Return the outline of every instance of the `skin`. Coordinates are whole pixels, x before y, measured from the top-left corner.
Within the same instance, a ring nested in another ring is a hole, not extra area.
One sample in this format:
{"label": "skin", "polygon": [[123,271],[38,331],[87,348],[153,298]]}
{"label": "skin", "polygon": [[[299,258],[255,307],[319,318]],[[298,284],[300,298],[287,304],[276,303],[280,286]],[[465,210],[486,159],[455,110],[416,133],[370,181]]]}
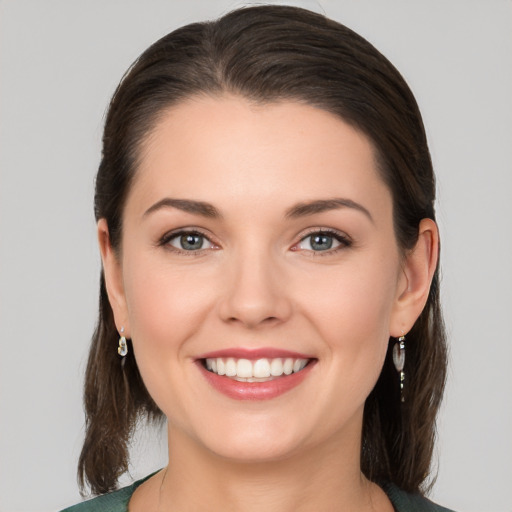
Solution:
{"label": "skin", "polygon": [[[219,97],[193,97],[168,110],[143,145],[140,164],[124,209],[122,249],[118,254],[111,249],[105,220],[98,222],[98,234],[109,296],[117,324],[133,342],[136,360],[149,392],[168,419],[169,467],[138,488],[130,503],[130,510],[196,511],[201,510],[244,511],[393,510],[381,489],[366,480],[359,469],[363,404],[380,374],[390,337],[407,333],[423,309],[437,262],[438,234],[434,221],[422,220],[416,247],[405,255],[398,248],[393,227],[391,194],[376,170],[373,148],[367,138],[334,115],[303,104],[288,101],[257,106],[242,98],[228,95]],[[236,347],[270,347],[306,353],[318,361],[301,384],[281,396],[265,401],[242,401],[229,398],[210,387],[197,368],[196,357],[207,352]],[[291,218],[285,214],[295,205],[334,198],[348,199],[361,207],[345,206]],[[216,219],[170,206],[153,207],[165,197],[209,202],[221,215]],[[192,228],[206,235],[201,251],[179,251],[179,237],[161,242],[163,235],[183,228]],[[335,241],[331,250],[314,251],[308,234],[323,230],[334,231],[350,243]]]}

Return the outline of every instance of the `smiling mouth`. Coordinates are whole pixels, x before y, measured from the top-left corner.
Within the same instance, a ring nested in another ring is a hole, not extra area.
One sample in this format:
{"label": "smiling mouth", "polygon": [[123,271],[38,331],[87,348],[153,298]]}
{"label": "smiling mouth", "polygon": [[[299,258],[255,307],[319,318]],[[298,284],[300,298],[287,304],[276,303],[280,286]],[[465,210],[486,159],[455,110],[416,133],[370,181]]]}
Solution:
{"label": "smiling mouth", "polygon": [[224,376],[233,380],[241,382],[266,382],[301,372],[313,359],[295,358],[261,358],[256,360],[252,360],[241,358],[226,358],[218,357],[216,358],[206,358],[202,360],[203,366],[210,372],[220,376]]}

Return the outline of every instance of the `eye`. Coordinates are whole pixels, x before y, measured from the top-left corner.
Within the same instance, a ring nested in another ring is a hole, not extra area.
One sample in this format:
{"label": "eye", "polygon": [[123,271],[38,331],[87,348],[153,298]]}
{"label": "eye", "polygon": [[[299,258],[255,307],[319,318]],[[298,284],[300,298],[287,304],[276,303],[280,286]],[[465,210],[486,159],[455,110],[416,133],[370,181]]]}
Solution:
{"label": "eye", "polygon": [[303,250],[315,252],[335,252],[337,249],[350,246],[351,244],[350,240],[345,236],[340,233],[323,230],[312,232],[300,240],[301,241],[292,248],[294,250]]}
{"label": "eye", "polygon": [[215,248],[216,246],[202,233],[195,231],[182,231],[171,233],[163,237],[160,244],[162,245],[170,246],[178,251],[187,252],[195,252],[203,250]]}

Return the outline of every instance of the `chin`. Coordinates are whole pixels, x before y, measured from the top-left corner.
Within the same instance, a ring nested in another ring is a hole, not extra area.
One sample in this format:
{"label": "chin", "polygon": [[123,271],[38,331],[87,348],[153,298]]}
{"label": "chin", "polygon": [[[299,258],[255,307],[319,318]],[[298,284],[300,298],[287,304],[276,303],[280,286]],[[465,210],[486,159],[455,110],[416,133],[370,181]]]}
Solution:
{"label": "chin", "polygon": [[211,452],[219,457],[242,463],[261,463],[282,460],[292,456],[306,446],[306,440],[311,437],[306,430],[294,428],[282,418],[272,420],[268,418],[258,418],[258,420],[229,421],[229,425],[209,425],[208,432],[202,432],[198,437],[199,442]]}

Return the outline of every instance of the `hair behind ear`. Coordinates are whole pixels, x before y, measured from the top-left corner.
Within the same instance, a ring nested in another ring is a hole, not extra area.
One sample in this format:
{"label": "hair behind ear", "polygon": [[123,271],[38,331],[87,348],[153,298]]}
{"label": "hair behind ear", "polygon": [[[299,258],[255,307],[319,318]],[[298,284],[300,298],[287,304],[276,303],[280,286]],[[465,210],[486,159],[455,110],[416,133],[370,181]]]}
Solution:
{"label": "hair behind ear", "polygon": [[100,288],[99,321],[94,333],[85,374],[84,404],[86,421],[85,426],[85,437],[78,465],[78,478],[81,494],[84,495],[87,481],[93,494],[103,494],[116,488],[119,477],[128,470],[129,453],[128,445],[140,411],[151,420],[155,420],[161,416],[161,412],[148,394],[136,365],[130,340],[127,340],[129,352],[122,361],[117,352],[117,341],[118,335],[106,289],[103,271],[100,280]]}
{"label": "hair behind ear", "polygon": [[441,403],[446,379],[447,353],[444,324],[439,302],[439,278],[437,269],[432,281],[426,306],[408,334],[406,343],[404,403],[400,401],[400,387],[399,376],[394,367],[392,359],[392,349],[396,340],[391,338],[385,363],[377,384],[366,401],[364,414],[362,454],[361,458],[362,470],[370,480],[382,483],[392,482],[403,490],[414,493],[419,491],[425,493],[431,488],[435,481],[435,475],[428,480],[424,480],[431,472],[431,459],[436,439],[436,416]]}

